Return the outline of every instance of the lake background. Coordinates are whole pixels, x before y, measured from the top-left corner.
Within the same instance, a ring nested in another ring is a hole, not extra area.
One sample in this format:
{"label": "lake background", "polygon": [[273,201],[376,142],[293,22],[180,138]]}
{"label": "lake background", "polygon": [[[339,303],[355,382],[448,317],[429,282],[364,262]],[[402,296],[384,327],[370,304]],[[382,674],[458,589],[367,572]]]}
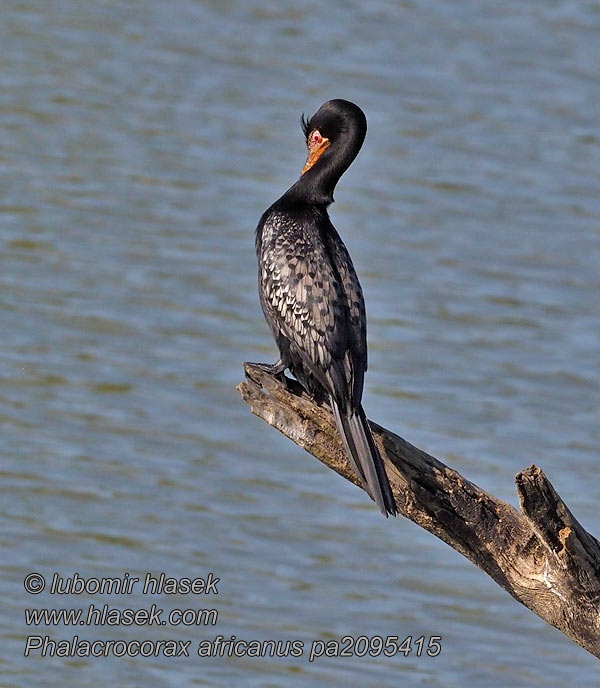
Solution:
{"label": "lake background", "polygon": [[[534,462],[542,467],[577,518],[597,537],[600,533],[598,450],[600,439],[600,108],[600,8],[596,2],[505,3],[361,2],[218,1],[5,0],[0,9],[0,318],[1,525],[1,686],[368,686],[597,686],[598,661],[525,609],[456,552],[404,519],[384,520],[364,494],[250,414],[236,390],[243,360],[275,361],[276,352],[258,305],[253,232],[260,214],[297,178],[306,154],[298,119],[334,96],[356,101],[366,112],[370,128],[363,151],[339,185],[331,216],[354,258],[367,301],[370,355],[364,402],[369,416],[447,463],[493,494],[515,504],[514,474]],[[334,639],[346,635],[443,636],[440,657],[300,659],[24,658],[26,635],[47,633],[54,639],[165,638],[198,641],[221,635],[249,639]],[[29,571],[100,577],[164,572],[171,577],[220,575],[219,596],[78,596],[26,595],[22,580]],[[220,617],[215,627],[26,627],[25,607],[86,607],[91,603],[128,607],[215,607]]]}

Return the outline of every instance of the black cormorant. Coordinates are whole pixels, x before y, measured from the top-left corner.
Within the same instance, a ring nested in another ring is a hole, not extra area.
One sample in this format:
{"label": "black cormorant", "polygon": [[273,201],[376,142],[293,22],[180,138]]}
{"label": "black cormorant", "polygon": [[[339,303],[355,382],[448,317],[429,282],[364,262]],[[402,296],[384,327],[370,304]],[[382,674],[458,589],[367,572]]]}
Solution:
{"label": "black cormorant", "polygon": [[259,295],[264,314],[279,348],[280,358],[276,364],[265,367],[275,374],[282,374],[287,367],[314,399],[328,399],[349,460],[355,472],[384,515],[396,515],[396,506],[382,460],[375,446],[361,402],[364,374],[367,368],[366,317],[362,291],[348,251],[330,220],[327,208],[333,201],[334,187],[357,155],[363,143],[367,128],[366,117],[358,105],[337,98],[324,103],[311,120],[301,119],[308,150],[308,157],[299,180],[262,215],[256,231],[256,245],[259,267]]}

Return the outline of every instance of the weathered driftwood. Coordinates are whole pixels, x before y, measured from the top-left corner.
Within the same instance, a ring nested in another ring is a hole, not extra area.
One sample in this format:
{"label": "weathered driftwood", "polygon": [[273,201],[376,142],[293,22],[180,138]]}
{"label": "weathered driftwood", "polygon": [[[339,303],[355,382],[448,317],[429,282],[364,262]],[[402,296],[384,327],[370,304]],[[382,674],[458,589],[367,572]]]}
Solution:
{"label": "weathered driftwood", "polygon": [[[516,485],[521,507],[520,511],[484,491],[438,460],[371,421],[374,438],[382,456],[400,513],[440,538],[483,570],[516,599],[548,623],[554,626],[600,659],[600,543],[582,528],[558,495],[542,471],[533,465],[516,475]],[[287,385],[253,364],[245,363],[246,380],[237,387],[253,412],[331,468],[355,484],[359,484],[347,461],[329,407],[315,405],[292,380]],[[393,520],[381,523],[389,528]]]}

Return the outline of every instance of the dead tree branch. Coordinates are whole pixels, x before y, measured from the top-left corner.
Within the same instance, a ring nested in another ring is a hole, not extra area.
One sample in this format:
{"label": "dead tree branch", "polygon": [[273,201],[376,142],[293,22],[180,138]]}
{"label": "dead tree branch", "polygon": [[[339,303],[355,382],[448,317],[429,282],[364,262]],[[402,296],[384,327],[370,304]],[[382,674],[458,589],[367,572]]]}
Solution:
{"label": "dead tree branch", "polygon": [[[400,513],[432,533],[469,559],[516,599],[595,656],[600,658],[600,543],[578,523],[541,470],[533,465],[518,474],[515,480],[520,503],[520,511],[484,491],[438,460],[410,444],[397,435],[371,422],[374,438],[383,459]],[[287,385],[248,362],[245,366],[246,380],[237,387],[253,412],[345,478],[359,485],[347,461],[329,407],[316,405],[292,382]],[[393,519],[381,524],[390,527]]]}

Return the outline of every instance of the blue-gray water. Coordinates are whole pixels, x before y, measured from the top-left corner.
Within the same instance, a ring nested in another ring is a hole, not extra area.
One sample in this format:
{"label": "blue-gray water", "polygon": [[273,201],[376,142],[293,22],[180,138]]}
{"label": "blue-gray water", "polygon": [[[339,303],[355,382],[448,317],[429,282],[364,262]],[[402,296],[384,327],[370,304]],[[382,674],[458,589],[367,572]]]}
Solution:
{"label": "blue-gray water", "polygon": [[[453,550],[402,518],[384,521],[365,495],[251,415],[235,390],[243,360],[275,360],[276,354],[257,301],[253,231],[259,216],[296,178],[306,155],[298,121],[332,96],[355,100],[366,112],[370,127],[364,149],[339,186],[332,217],[354,258],[368,302],[370,358],[364,403],[370,416],[445,461],[494,494],[515,503],[513,475],[534,461],[544,469],[576,516],[593,533],[600,534],[598,448],[600,441],[600,151],[599,114],[600,12],[596,2],[494,3],[268,1],[4,0],[0,9],[0,327],[3,339],[0,367],[2,686],[372,686],[597,686],[598,661],[522,607]],[[346,635],[443,636],[441,656],[338,659],[64,658],[23,657],[25,636],[42,631],[56,638],[170,638],[197,641],[221,634],[246,639],[334,639]],[[153,574],[221,577],[218,596],[130,597],[26,595],[22,580],[29,571],[98,577]],[[173,606],[218,608],[218,625],[206,628],[26,627],[24,607],[86,607],[90,602],[125,607]]]}

